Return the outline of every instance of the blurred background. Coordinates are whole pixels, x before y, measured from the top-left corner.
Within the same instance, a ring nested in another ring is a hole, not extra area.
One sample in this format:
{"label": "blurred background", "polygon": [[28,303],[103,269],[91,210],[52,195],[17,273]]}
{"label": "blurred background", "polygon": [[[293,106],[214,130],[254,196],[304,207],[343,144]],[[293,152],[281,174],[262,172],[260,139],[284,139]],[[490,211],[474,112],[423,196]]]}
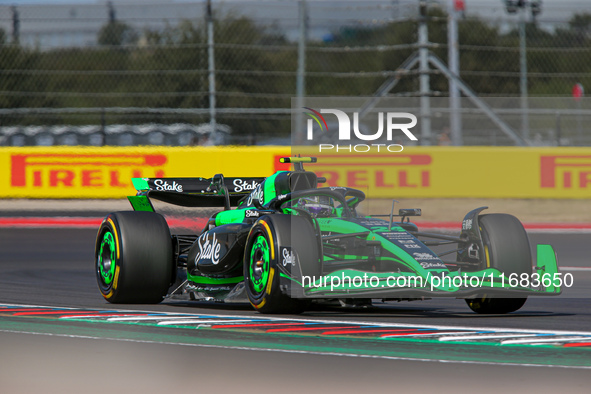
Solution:
{"label": "blurred background", "polygon": [[[446,0],[424,2],[416,0],[362,1],[161,1],[38,0],[34,1],[0,1],[0,146],[105,145],[290,145],[291,98],[332,96],[405,97],[425,108],[421,98],[434,97],[425,116],[430,116],[428,131],[422,126],[422,145],[494,145],[591,146],[591,102],[585,99],[585,88],[591,89],[591,2],[584,0]],[[473,120],[485,117],[491,125]],[[435,98],[450,98],[440,105]]]}

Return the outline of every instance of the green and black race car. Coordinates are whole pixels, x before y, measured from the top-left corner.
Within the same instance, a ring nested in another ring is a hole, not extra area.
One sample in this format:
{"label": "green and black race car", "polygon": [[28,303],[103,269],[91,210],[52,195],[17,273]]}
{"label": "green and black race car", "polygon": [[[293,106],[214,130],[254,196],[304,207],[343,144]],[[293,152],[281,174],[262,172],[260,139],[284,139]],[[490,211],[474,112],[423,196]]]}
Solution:
{"label": "green and black race car", "polygon": [[[292,163],[293,171],[280,171],[266,178],[225,178],[220,173],[212,178],[134,178],[133,183],[138,192],[129,198],[134,211],[110,213],[103,221],[98,232],[95,253],[96,272],[100,293],[111,303],[158,303],[168,297],[230,302],[249,302],[262,313],[301,313],[313,302],[339,302],[345,305],[368,305],[372,299],[393,300],[415,300],[436,297],[464,298],[471,309],[479,313],[506,313],[518,310],[530,295],[559,295],[562,281],[554,251],[550,245],[537,245],[537,261],[532,271],[532,255],[527,235],[521,223],[513,216],[505,214],[480,214],[485,207],[474,209],[465,216],[459,236],[423,232],[408,218],[421,215],[420,209],[404,209],[384,215],[362,216],[356,210],[366,195],[361,191],[345,187],[317,187],[326,180],[303,168],[303,163],[314,163],[316,158],[293,157],[280,159],[286,163]],[[220,207],[220,211],[210,216],[201,231],[189,234],[172,234],[165,218],[154,211],[151,199],[186,207]]]}

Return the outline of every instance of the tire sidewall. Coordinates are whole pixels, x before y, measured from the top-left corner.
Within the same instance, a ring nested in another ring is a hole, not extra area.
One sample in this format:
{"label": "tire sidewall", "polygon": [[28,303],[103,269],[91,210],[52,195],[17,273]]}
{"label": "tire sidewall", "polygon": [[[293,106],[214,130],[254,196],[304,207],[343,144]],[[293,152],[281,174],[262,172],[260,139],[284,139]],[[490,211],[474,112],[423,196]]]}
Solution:
{"label": "tire sidewall", "polygon": [[[120,254],[117,258],[117,248],[121,252],[119,241],[120,237],[114,224],[113,217],[110,215],[105,218],[100,227],[97,235],[95,251],[95,270],[98,286],[101,293],[106,300],[110,301],[117,298],[117,293],[120,269]],[[108,284],[102,280],[102,276],[100,270],[99,255],[104,238],[106,233],[111,233],[115,244],[114,259],[112,259],[111,263],[114,267],[114,272],[112,281]]]}
{"label": "tire sidewall", "polygon": [[[277,261],[278,257],[277,248],[277,235],[271,220],[266,216],[262,216],[254,225],[249,233],[245,249],[244,260],[244,275],[245,285],[249,300],[255,309],[260,309],[272,302],[271,298],[279,291],[279,273],[277,267]],[[254,287],[253,281],[251,277],[251,266],[253,262],[251,258],[252,249],[259,236],[263,237],[267,243],[269,249],[268,274],[266,282],[262,284],[262,291],[258,292]]]}

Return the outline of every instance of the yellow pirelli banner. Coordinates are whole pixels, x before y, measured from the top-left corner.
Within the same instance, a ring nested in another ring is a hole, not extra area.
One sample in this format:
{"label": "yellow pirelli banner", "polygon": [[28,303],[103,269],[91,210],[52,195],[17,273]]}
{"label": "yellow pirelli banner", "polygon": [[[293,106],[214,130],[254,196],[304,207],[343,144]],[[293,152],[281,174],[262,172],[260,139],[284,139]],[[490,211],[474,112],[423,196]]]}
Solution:
{"label": "yellow pirelli banner", "polygon": [[[301,153],[318,157],[318,163],[310,164],[306,168],[327,179],[327,186],[346,186],[361,189],[372,198],[422,197],[445,198],[457,197],[478,198],[591,198],[591,148],[451,147],[407,147],[401,152],[370,152],[360,153],[347,151],[324,153],[294,149]],[[121,198],[135,193],[131,181],[131,177],[210,177],[219,173],[232,177],[267,176],[278,170],[290,169],[287,165],[278,163],[278,157],[292,155],[291,147],[199,147],[181,148],[159,147],[109,147],[101,148],[55,147],[31,147],[27,148],[0,148],[0,198]]]}
{"label": "yellow pirelli banner", "polygon": [[227,176],[247,176],[254,174],[258,176],[266,176],[273,173],[274,169],[273,159],[277,153],[289,156],[290,151],[289,147],[276,147],[255,149],[246,147],[226,148],[204,147],[179,148],[165,147],[110,147],[98,148],[76,147],[30,147],[28,148],[0,148],[0,197],[19,198],[120,198],[136,194],[130,179],[136,177],[211,177],[216,174],[221,173]]}

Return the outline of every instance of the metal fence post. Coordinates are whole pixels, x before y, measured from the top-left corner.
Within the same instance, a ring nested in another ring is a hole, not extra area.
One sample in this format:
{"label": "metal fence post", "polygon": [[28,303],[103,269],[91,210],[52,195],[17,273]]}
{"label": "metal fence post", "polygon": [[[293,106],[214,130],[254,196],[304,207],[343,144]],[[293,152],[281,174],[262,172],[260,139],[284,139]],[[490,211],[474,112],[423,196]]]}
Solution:
{"label": "metal fence post", "polygon": [[297,106],[296,113],[291,115],[295,117],[295,135],[292,135],[292,139],[294,136],[296,140],[291,142],[302,143],[303,141],[303,136],[304,132],[303,127],[303,117],[301,109],[305,105],[303,100],[305,93],[305,69],[306,61],[305,57],[306,53],[307,27],[307,19],[306,0],[299,0],[299,29],[298,52],[298,61],[296,81],[296,94]]}
{"label": "metal fence post", "polygon": [[528,101],[527,65],[526,48],[526,8],[522,7],[520,10],[519,33],[520,43],[520,88],[521,96],[522,118],[522,133],[523,137],[526,141],[529,140],[529,124]]}
{"label": "metal fence post", "polygon": [[19,13],[17,8],[15,5],[11,6],[12,18],[12,38],[13,44],[19,44],[20,38],[20,20]]}
{"label": "metal fence post", "polygon": [[215,144],[217,142],[216,127],[216,96],[215,73],[214,43],[214,21],[212,11],[211,0],[207,0],[207,8],[206,12],[207,24],[208,48],[208,64],[209,86],[209,109],[211,133],[209,137],[211,143]]}
{"label": "metal fence post", "polygon": [[[460,93],[456,79],[449,79],[450,117],[450,136],[452,145],[457,146],[463,145]],[[457,14],[455,7],[455,0],[448,0],[448,63],[450,72],[458,77],[460,76],[459,58]]]}
{"label": "metal fence post", "polygon": [[418,31],[419,59],[420,86],[421,126],[421,145],[431,145],[431,129],[430,106],[430,87],[429,62],[429,58],[427,16],[427,2],[421,1],[419,5],[420,11]]}

